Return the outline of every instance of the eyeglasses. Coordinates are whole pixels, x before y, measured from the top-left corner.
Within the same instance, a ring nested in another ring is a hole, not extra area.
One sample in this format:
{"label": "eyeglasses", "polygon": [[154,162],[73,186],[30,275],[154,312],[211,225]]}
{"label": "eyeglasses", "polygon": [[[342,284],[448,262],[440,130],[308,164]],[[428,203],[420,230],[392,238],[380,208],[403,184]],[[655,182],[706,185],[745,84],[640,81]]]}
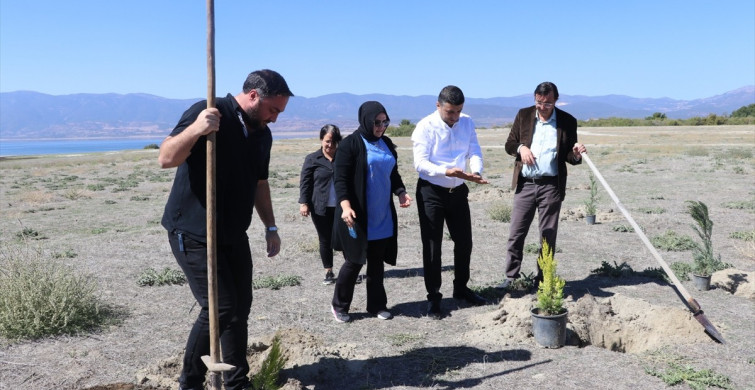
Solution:
{"label": "eyeglasses", "polygon": [[545,108],[552,108],[556,105],[554,103],[550,103],[544,102],[535,101],[535,105],[538,106]]}
{"label": "eyeglasses", "polygon": [[375,120],[374,122],[374,126],[377,127],[388,127],[390,123],[390,121],[388,120],[379,121],[381,120]]}

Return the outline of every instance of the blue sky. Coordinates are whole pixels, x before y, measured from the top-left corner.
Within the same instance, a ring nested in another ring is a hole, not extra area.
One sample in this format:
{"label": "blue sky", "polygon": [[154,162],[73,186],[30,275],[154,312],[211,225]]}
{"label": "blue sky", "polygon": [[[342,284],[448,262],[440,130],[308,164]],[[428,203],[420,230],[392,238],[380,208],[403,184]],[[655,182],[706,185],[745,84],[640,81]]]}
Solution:
{"label": "blue sky", "polygon": [[[481,98],[529,94],[540,81],[555,81],[562,94],[591,96],[613,94],[655,98],[696,99],[720,94],[755,82],[755,0],[556,1],[443,1],[384,0],[377,2],[347,1],[247,1],[215,0],[217,96],[238,92],[248,72],[267,67],[281,72],[297,96],[312,97],[341,92],[359,94],[436,95],[445,84],[459,85],[468,97]],[[170,98],[201,98],[206,96],[206,7],[202,0],[54,1],[0,0],[0,91],[31,90],[56,95],[78,93],[147,93]]]}

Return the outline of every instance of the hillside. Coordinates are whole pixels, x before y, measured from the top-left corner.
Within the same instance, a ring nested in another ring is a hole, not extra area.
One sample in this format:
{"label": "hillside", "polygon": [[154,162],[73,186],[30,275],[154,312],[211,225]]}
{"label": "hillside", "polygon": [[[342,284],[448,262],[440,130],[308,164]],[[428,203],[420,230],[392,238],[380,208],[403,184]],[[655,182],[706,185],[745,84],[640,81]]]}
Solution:
{"label": "hillside", "polygon": [[[116,137],[153,137],[166,135],[175,124],[183,111],[194,102],[202,99],[171,99],[145,94],[78,94],[54,96],[30,91],[0,92],[0,138],[11,139]],[[604,118],[610,117],[643,118],[658,112],[665,113],[668,118],[684,119],[695,116],[728,114],[741,107],[755,102],[755,86],[746,86],[720,95],[694,100],[678,100],[667,98],[637,98],[621,95],[588,96],[576,95],[561,95],[558,105],[579,119]],[[334,123],[347,130],[356,127],[356,113],[360,104],[368,100],[378,100],[386,106],[394,124],[405,118],[415,122],[434,110],[436,95],[404,96],[374,94],[364,95],[341,93],[311,98],[292,97],[285,112],[274,126],[274,130],[280,132],[310,132],[314,135],[324,123]],[[473,117],[478,127],[499,126],[512,121],[518,109],[532,104],[532,95],[524,94],[511,97],[481,98],[468,97],[463,111]]]}

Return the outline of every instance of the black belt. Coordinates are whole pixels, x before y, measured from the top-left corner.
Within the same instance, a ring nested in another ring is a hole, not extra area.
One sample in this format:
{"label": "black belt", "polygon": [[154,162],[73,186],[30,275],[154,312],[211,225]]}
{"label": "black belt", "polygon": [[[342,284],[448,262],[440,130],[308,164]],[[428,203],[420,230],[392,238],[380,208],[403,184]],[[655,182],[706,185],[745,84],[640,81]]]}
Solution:
{"label": "black belt", "polygon": [[545,176],[534,178],[525,177],[520,175],[519,180],[519,181],[537,184],[548,184],[557,183],[557,176]]}
{"label": "black belt", "polygon": [[440,186],[423,179],[418,179],[421,181],[425,183],[435,189],[444,192],[452,193],[456,190],[461,188],[460,187],[464,185],[464,184],[451,188]]}

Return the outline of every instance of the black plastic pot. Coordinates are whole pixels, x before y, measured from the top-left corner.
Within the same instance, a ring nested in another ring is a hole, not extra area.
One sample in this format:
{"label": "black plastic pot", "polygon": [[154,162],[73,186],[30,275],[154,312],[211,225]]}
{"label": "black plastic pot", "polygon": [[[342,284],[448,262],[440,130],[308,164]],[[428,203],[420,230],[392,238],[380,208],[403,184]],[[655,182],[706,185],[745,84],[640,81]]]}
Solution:
{"label": "black plastic pot", "polygon": [[567,311],[556,315],[542,315],[538,314],[539,309],[533,308],[531,311],[533,331],[534,337],[537,343],[546,348],[560,348],[565,344],[566,336]]}

